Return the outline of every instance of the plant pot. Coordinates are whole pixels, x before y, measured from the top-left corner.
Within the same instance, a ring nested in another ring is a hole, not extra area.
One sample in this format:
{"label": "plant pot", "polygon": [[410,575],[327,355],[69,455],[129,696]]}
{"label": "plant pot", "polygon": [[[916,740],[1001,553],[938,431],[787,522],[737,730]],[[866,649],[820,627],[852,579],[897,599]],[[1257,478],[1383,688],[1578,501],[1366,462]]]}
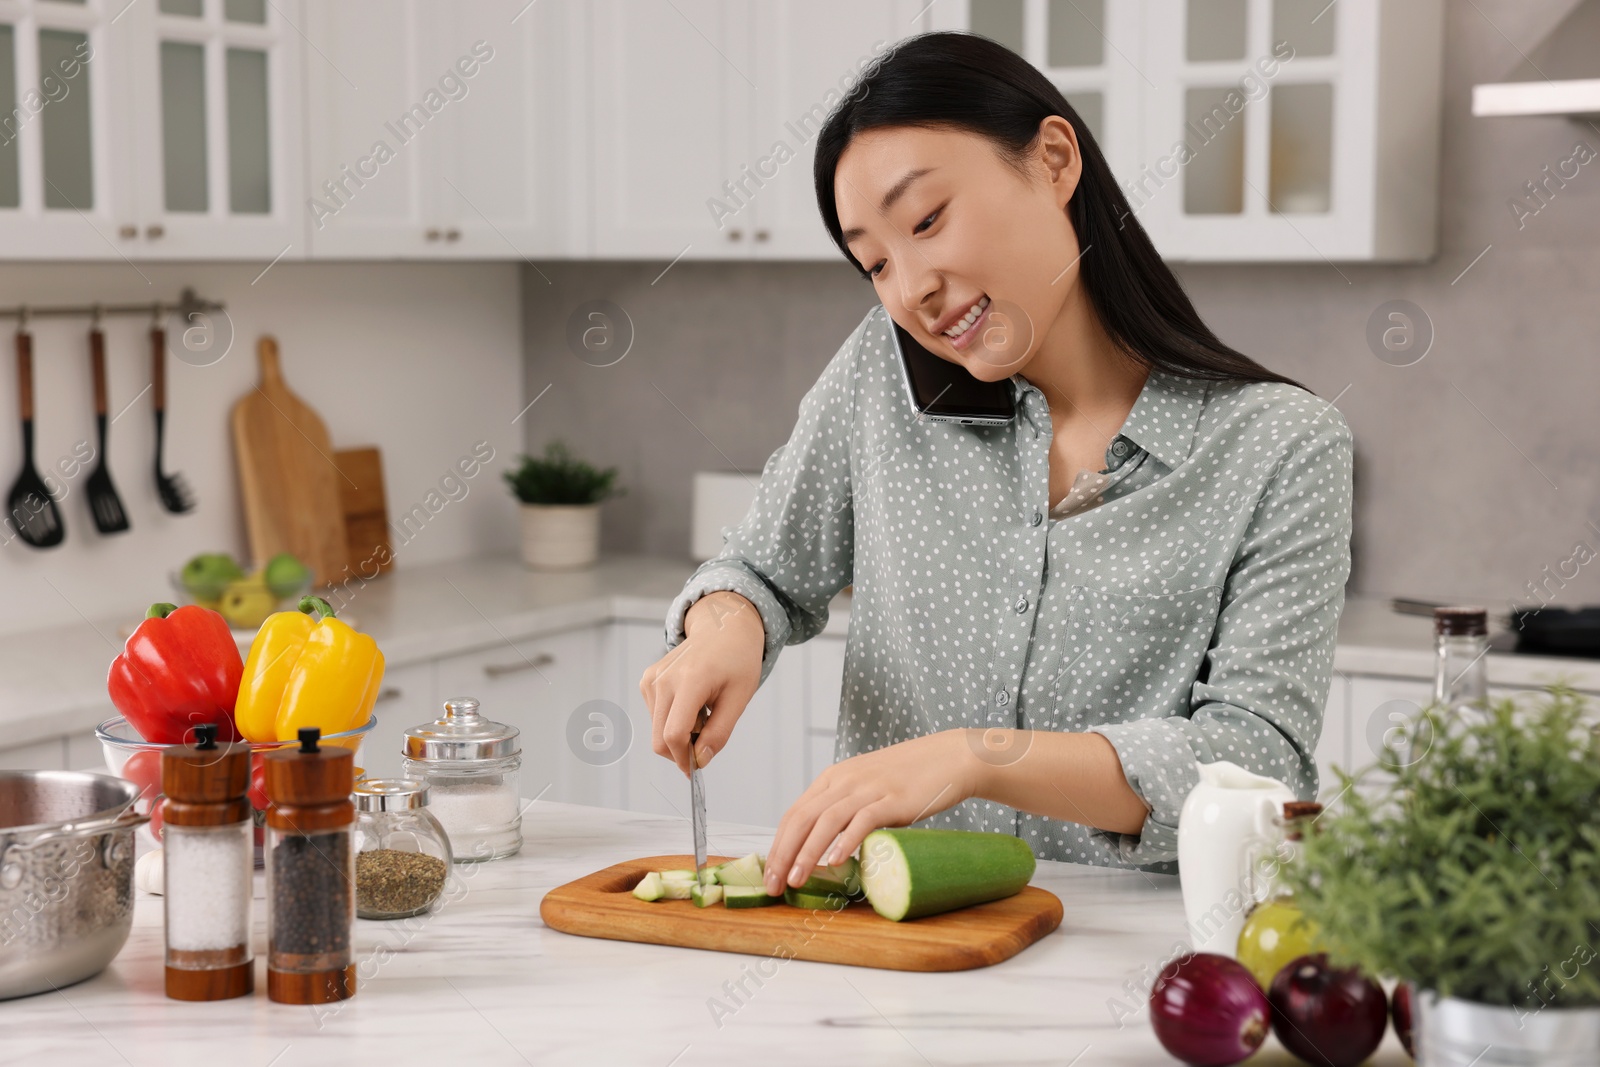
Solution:
{"label": "plant pot", "polygon": [[1417,1028],[1415,1041],[1418,1067],[1590,1067],[1600,1061],[1600,1008],[1513,1008],[1489,1005],[1453,998],[1441,998],[1431,991],[1416,991]]}
{"label": "plant pot", "polygon": [[529,568],[543,570],[567,570],[592,566],[599,556],[600,503],[580,505],[546,504],[521,504],[522,524],[521,550],[523,561]]}

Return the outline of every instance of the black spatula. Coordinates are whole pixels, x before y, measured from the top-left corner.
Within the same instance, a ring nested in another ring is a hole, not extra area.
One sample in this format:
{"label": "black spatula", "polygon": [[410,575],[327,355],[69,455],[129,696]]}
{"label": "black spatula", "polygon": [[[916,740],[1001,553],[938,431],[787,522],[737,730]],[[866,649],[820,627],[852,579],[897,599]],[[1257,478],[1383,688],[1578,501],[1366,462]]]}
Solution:
{"label": "black spatula", "polygon": [[20,329],[16,335],[16,355],[19,383],[19,399],[23,444],[23,468],[10,492],[7,505],[7,523],[25,543],[38,548],[54,547],[64,540],[65,529],[57,504],[34,465],[32,337]]}
{"label": "black spatula", "polygon": [[124,507],[112,483],[107,463],[106,449],[107,433],[107,394],[104,333],[96,326],[90,333],[91,357],[98,442],[97,463],[86,484],[86,490],[94,523],[98,531],[103,534],[127,531],[129,524]]}
{"label": "black spatula", "polygon": [[165,331],[159,326],[151,328],[149,333],[152,353],[152,386],[155,434],[155,479],[161,504],[169,513],[180,514],[190,511],[194,506],[193,496],[181,474],[175,472],[168,474],[164,472],[162,464],[165,412]]}

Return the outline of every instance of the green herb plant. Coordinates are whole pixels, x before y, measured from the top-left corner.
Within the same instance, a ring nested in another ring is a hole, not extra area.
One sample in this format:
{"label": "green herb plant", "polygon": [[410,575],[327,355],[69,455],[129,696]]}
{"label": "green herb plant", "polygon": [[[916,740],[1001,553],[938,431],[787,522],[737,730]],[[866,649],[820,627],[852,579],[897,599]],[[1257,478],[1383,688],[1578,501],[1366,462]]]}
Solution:
{"label": "green herb plant", "polygon": [[613,485],[618,473],[617,468],[598,469],[573,455],[562,441],[556,440],[547,444],[542,458],[535,458],[526,454],[519,456],[520,466],[502,473],[516,498],[524,504],[548,504],[581,505],[594,503],[625,491]]}
{"label": "green herb plant", "polygon": [[1306,917],[1318,925],[1333,963],[1412,981],[1418,989],[1488,1005],[1533,1010],[1549,1007],[1600,1006],[1600,779],[1600,732],[1579,693],[1558,683],[1535,695],[1495,700],[1473,718],[1430,705],[1402,729],[1412,758],[1387,747],[1380,761],[1352,776],[1339,768],[1343,802],[1319,818],[1304,836],[1300,860],[1282,871]]}

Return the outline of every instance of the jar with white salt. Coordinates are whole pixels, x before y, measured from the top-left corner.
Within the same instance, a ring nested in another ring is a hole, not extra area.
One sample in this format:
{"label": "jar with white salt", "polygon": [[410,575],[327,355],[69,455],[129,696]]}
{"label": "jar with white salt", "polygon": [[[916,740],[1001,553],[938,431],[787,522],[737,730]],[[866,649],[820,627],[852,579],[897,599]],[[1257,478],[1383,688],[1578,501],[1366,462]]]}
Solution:
{"label": "jar with white salt", "polygon": [[165,945],[165,986],[167,997],[182,1000],[221,1000],[253,993],[253,958],[250,947],[250,914],[254,860],[253,827],[248,791],[251,768],[250,746],[245,743],[217,743],[214,723],[196,726],[197,744],[169,746],[162,754]]}
{"label": "jar with white salt", "polygon": [[442,718],[407,730],[403,750],[403,776],[425,780],[429,787],[429,809],[448,834],[453,860],[458,863],[486,861],[514,854],[522,845],[518,774],[521,765],[520,730],[479,715],[479,702],[468,697],[445,701]]}

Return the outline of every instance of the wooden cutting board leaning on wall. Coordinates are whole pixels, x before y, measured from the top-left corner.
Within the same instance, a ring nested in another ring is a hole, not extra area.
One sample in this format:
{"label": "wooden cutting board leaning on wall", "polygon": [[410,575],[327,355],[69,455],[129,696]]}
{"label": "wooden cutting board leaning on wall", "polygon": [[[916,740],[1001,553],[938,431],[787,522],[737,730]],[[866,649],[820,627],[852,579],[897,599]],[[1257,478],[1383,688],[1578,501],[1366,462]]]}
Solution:
{"label": "wooden cutting board leaning on wall", "polygon": [[337,467],[326,426],[314,410],[289,389],[281,371],[277,342],[270,336],[262,336],[258,345],[260,383],[233,406],[231,424],[251,554],[259,565],[281,552],[290,552],[312,569],[317,587],[323,588],[342,579],[349,554],[339,483],[345,479]]}
{"label": "wooden cutting board leaning on wall", "polygon": [[342,475],[339,486],[348,547],[347,561],[351,576],[370,578],[393,567],[381,454],[376,446],[336,451],[334,460]]}

